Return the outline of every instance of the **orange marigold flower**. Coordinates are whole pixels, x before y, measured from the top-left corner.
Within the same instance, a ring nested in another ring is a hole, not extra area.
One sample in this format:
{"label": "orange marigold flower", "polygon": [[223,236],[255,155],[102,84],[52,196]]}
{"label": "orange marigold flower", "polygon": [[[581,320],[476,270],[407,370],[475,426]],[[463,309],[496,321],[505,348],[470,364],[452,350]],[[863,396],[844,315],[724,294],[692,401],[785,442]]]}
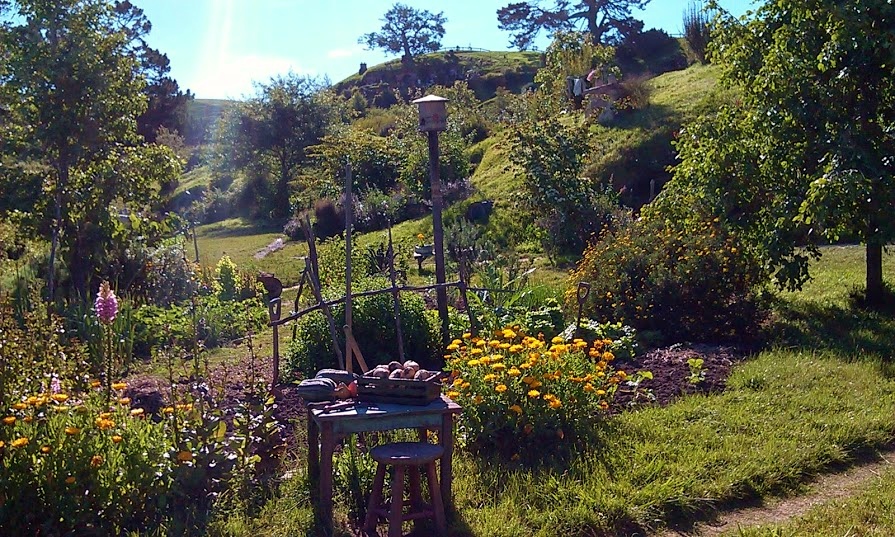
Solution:
{"label": "orange marigold flower", "polygon": [[523,411],[520,405],[516,404],[513,405],[509,407],[509,411],[510,410],[520,415],[524,412]]}
{"label": "orange marigold flower", "polygon": [[68,400],[69,399],[69,395],[62,393],[52,394],[52,399],[58,402],[64,402]]}
{"label": "orange marigold flower", "polygon": [[507,391],[507,386],[503,384],[497,384],[499,385],[495,386],[495,391],[497,391],[499,393],[503,393]]}
{"label": "orange marigold flower", "polygon": [[28,437],[22,437],[12,441],[10,445],[15,448],[18,448],[26,446],[29,442],[29,441]]}
{"label": "orange marigold flower", "polygon": [[557,399],[556,399],[549,401],[549,407],[552,409],[557,409],[561,407],[562,405],[561,401]]}
{"label": "orange marigold flower", "polygon": [[34,419],[32,416],[27,416],[22,420],[26,423],[32,423]]}
{"label": "orange marigold flower", "polygon": [[92,467],[96,468],[102,465],[104,461],[103,457],[99,455],[94,455],[91,459],[90,463]]}
{"label": "orange marigold flower", "polygon": [[177,456],[177,460],[180,462],[188,462],[193,460],[193,454],[189,451],[184,451],[186,450],[178,452]]}
{"label": "orange marigold flower", "polygon": [[65,479],[65,483],[70,485],[75,483],[75,478],[72,476],[70,476]]}
{"label": "orange marigold flower", "polygon": [[114,443],[119,443],[124,439],[119,435],[115,435],[111,438],[113,442]]}
{"label": "orange marigold flower", "polygon": [[127,397],[123,397],[125,398],[120,398],[118,401],[119,404],[124,405],[128,405],[131,403],[131,399]]}
{"label": "orange marigold flower", "polygon": [[521,371],[517,368],[515,367],[511,367],[507,372],[508,376],[515,377],[521,375]]}
{"label": "orange marigold flower", "polygon": [[15,404],[14,403],[13,408],[16,410],[23,410],[28,407],[27,406],[25,403],[22,403],[20,402]]}
{"label": "orange marigold flower", "polygon": [[447,397],[452,398],[450,399],[456,398],[461,394],[457,391],[450,391],[448,392],[447,393]]}
{"label": "orange marigold flower", "polygon": [[6,425],[14,425],[16,421],[17,418],[14,416],[6,416],[8,417],[4,417],[2,421]]}
{"label": "orange marigold flower", "polygon": [[536,390],[532,389],[527,393],[528,397],[532,398],[536,398],[540,396],[540,392]]}
{"label": "orange marigold flower", "polygon": [[69,435],[76,435],[80,433],[80,429],[76,427],[72,426],[67,426],[64,430],[65,433]]}
{"label": "orange marigold flower", "polygon": [[98,380],[92,380],[90,383],[91,388],[100,388],[101,386],[101,382]]}
{"label": "orange marigold flower", "polygon": [[40,448],[41,453],[46,454],[50,453],[51,449],[50,446],[46,445]]}

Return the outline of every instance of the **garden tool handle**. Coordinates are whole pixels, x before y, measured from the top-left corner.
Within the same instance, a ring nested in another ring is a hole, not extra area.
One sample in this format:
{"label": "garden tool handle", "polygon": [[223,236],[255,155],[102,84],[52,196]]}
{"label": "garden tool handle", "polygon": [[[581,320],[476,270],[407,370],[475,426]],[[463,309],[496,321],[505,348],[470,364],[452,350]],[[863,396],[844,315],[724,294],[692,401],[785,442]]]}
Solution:
{"label": "garden tool handle", "polygon": [[579,282],[576,291],[576,295],[578,303],[578,314],[576,324],[576,332],[580,331],[583,309],[585,302],[589,295],[591,288],[591,284],[587,282]]}

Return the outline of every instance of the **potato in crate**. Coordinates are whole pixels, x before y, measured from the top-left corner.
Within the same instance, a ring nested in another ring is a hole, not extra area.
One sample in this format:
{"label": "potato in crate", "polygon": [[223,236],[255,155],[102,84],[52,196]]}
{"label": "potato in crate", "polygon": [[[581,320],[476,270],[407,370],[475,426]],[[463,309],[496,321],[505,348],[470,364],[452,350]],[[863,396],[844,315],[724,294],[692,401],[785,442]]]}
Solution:
{"label": "potato in crate", "polygon": [[380,365],[365,374],[357,380],[358,400],[370,402],[393,403],[415,405],[426,405],[439,398],[442,386],[438,380],[442,375],[438,372],[434,372],[421,369],[416,362],[409,360],[402,364],[394,360],[389,365]]}

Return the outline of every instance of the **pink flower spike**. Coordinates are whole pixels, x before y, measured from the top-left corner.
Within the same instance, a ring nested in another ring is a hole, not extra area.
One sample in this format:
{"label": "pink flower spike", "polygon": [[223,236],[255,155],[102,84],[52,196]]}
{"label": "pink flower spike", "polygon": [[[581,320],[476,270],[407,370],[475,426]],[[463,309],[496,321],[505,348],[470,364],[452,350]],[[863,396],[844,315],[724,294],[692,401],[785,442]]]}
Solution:
{"label": "pink flower spike", "polygon": [[102,323],[109,324],[113,322],[118,312],[118,302],[114,293],[111,289],[108,281],[103,281],[100,287],[99,293],[96,298],[94,306],[96,315]]}

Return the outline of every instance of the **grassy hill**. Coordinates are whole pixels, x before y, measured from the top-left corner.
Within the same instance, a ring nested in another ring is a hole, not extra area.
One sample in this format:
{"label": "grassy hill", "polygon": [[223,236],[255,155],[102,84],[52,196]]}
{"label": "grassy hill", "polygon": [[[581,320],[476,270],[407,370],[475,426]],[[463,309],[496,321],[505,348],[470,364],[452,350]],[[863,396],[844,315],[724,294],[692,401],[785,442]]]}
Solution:
{"label": "grassy hill", "polygon": [[537,71],[542,65],[541,52],[495,52],[446,50],[417,57],[414,66],[409,67],[397,59],[377,65],[335,84],[335,90],[348,96],[355,90],[360,92],[372,106],[387,107],[395,102],[394,89],[406,96],[410,88],[427,86],[435,84],[449,86],[457,80],[466,80],[478,99],[483,101],[494,97],[497,87],[504,87],[515,93],[532,84]]}

